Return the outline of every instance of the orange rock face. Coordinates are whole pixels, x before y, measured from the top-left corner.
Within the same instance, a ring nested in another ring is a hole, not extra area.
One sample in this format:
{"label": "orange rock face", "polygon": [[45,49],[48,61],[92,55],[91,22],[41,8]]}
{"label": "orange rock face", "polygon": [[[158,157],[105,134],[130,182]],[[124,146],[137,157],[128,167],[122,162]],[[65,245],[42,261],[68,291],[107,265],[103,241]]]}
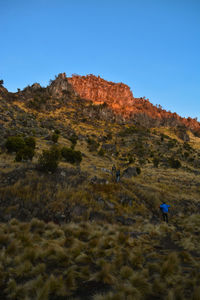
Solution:
{"label": "orange rock face", "polygon": [[76,75],[68,78],[68,82],[72,85],[76,92],[83,98],[91,100],[95,103],[100,104],[106,102],[108,105],[116,110],[121,108],[125,103],[131,105],[133,101],[133,95],[128,86],[122,83],[114,83],[93,75],[81,76]]}
{"label": "orange rock face", "polygon": [[98,76],[91,75],[83,76],[75,75],[69,78],[68,77],[68,82],[72,85],[73,89],[83,98],[91,100],[96,104],[107,103],[108,106],[113,109],[116,113],[121,114],[126,118],[134,117],[134,115],[139,114],[145,114],[154,119],[159,119],[160,121],[170,119],[175,119],[189,128],[196,131],[200,130],[200,123],[195,119],[187,118],[182,118],[175,113],[168,112],[160,107],[155,106],[148,101],[150,100],[143,98],[134,98],[132,93],[129,87],[122,83],[114,83],[103,79]]}

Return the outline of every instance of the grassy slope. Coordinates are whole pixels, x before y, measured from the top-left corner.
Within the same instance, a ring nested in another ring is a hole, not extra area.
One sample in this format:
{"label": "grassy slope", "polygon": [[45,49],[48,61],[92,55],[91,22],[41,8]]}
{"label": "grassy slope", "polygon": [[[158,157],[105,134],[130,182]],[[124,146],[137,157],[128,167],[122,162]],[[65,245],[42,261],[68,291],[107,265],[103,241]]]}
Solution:
{"label": "grassy slope", "polygon": [[[59,170],[71,173],[61,181],[55,179],[57,175],[37,173],[34,167],[41,151],[51,146],[44,136],[36,136],[37,145],[36,154],[32,163],[14,163],[14,154],[10,155],[3,151],[0,157],[0,166],[2,174],[10,175],[14,170],[28,168],[25,177],[21,177],[12,184],[1,184],[0,190],[1,200],[1,213],[11,218],[18,217],[19,210],[24,209],[26,215],[30,210],[33,216],[42,217],[44,208],[51,212],[51,216],[64,212],[66,206],[70,212],[71,223],[58,225],[33,219],[31,222],[23,223],[14,219],[0,225],[0,286],[2,299],[154,299],[199,299],[199,264],[200,250],[198,241],[199,237],[199,219],[198,210],[200,182],[199,170],[193,162],[199,158],[199,139],[189,133],[192,148],[187,148],[171,129],[163,128],[152,129],[150,132],[140,128],[131,132],[126,130],[130,125],[121,125],[107,121],[93,120],[81,121],[82,116],[76,115],[76,106],[66,107],[53,112],[52,116],[58,115],[58,120],[53,121],[54,129],[61,123],[72,128],[80,138],[76,146],[84,155],[81,165],[81,175],[84,180],[79,184],[80,174],[76,167],[61,160]],[[122,177],[121,183],[115,184],[111,174],[104,169],[111,170],[113,164],[120,167],[122,171],[129,166],[139,166],[142,172],[139,176],[128,179]],[[170,225],[163,224],[160,219],[158,207],[164,198],[171,206]],[[109,133],[113,136],[103,143],[115,144],[117,153],[108,152],[102,157],[97,153],[102,143],[102,136],[106,137]],[[179,169],[174,169],[166,165],[166,161],[172,156],[180,160],[183,166]],[[89,137],[99,142],[99,148],[94,151],[89,151],[87,139]],[[58,146],[71,146],[70,142],[61,130]],[[122,225],[117,217],[131,218],[132,222],[130,226]],[[90,179],[95,176],[106,180],[101,183],[90,184]],[[35,113],[37,120],[49,118],[49,113]],[[34,113],[21,102],[14,102],[29,113]],[[153,157],[159,158],[159,167],[155,168],[153,164]],[[81,213],[74,212],[73,207],[84,207]],[[122,201],[125,197],[132,200],[131,204]],[[91,217],[95,212],[102,213],[100,217]],[[162,139],[161,132],[168,136]],[[129,163],[130,156],[134,161]],[[188,152],[187,158],[183,155]]]}

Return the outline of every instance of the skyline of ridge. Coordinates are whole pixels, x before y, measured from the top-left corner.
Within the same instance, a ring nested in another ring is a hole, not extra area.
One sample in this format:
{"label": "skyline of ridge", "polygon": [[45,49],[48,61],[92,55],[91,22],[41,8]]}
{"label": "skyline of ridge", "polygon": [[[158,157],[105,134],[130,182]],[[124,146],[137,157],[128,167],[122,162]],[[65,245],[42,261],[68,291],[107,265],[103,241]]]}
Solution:
{"label": "skyline of ridge", "polygon": [[[176,111],[172,111],[165,106],[166,107],[162,107],[159,103],[154,104],[147,96],[142,96],[136,97],[130,86],[123,82],[116,82],[103,78],[99,75],[90,74],[82,75],[74,73],[69,76],[64,72],[62,73],[60,73],[54,76],[54,78],[49,79],[46,85],[42,85],[41,82],[37,81],[31,83],[24,87],[19,89],[19,90],[23,91],[27,86],[31,86],[35,84],[36,83],[40,85],[41,87],[45,88],[49,86],[52,81],[57,80],[55,79],[59,77],[57,76],[64,74],[68,80],[69,79],[74,77],[78,77],[82,78],[87,77],[85,78],[95,77],[96,79],[100,78],[102,81],[116,85],[121,84],[128,87],[133,97],[134,98],[147,100],[148,101],[156,107],[160,107],[160,108],[168,113],[173,114],[175,113],[176,114],[182,118],[188,119],[189,118],[196,120],[199,122],[200,122],[197,117],[186,116],[188,117],[183,116]],[[18,91],[12,91],[8,90],[4,82],[3,86],[4,86],[9,92],[14,93]],[[92,100],[90,99],[88,98],[88,100]]]}

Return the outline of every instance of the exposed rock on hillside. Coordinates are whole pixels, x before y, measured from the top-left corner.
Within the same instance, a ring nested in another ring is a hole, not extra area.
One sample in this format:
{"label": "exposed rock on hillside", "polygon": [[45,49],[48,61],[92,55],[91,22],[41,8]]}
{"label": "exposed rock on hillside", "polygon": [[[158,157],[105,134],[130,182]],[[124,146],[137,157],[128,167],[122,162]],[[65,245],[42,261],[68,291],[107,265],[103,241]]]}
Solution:
{"label": "exposed rock on hillside", "polygon": [[121,109],[124,104],[132,106],[133,102],[133,96],[131,91],[129,87],[122,83],[114,83],[93,75],[83,76],[79,76],[77,75],[67,79],[68,80],[81,97],[91,100],[96,104],[100,104],[106,102],[110,106],[117,111]]}
{"label": "exposed rock on hillside", "polygon": [[73,90],[70,84],[69,83],[65,73],[60,73],[56,78],[55,80],[51,81],[51,83],[49,87],[48,86],[48,90],[52,96],[62,96],[63,92],[73,92]]}
{"label": "exposed rock on hillside", "polygon": [[96,119],[109,120],[120,122],[132,122],[147,127],[157,127],[161,126],[178,127],[185,127],[185,130],[179,130],[179,134],[180,138],[186,141],[189,140],[186,131],[189,129],[198,136],[200,136],[200,124],[196,119],[188,118],[181,118],[178,114],[162,109],[162,107],[153,105],[149,100],[144,97],[142,98],[135,98],[130,89],[126,84],[107,81],[99,77],[93,75],[81,76],[77,75],[67,78],[65,73],[61,73],[53,80],[47,88],[41,87],[39,83],[35,83],[31,86],[26,87],[23,91],[18,91],[18,93],[11,93],[6,90],[1,83],[0,88],[0,97],[9,102],[19,101],[26,102],[26,106],[33,109],[47,111],[53,111],[57,108],[61,109],[62,106],[69,105],[69,100],[72,100],[70,106],[76,106],[76,109],[83,118],[87,117]]}
{"label": "exposed rock on hillside", "polygon": [[177,126],[183,124],[197,134],[199,134],[200,130],[200,126],[199,122],[195,119],[187,118],[182,118],[175,113],[168,112],[160,106],[157,107],[150,103],[148,99],[142,98],[134,98],[132,93],[129,87],[122,83],[114,83],[103,79],[98,76],[91,75],[83,76],[75,75],[67,79],[74,89],[81,97],[86,99],[91,100],[96,104],[106,103],[110,107],[118,114],[122,115],[126,118],[133,118],[139,123],[149,127],[154,126]]}

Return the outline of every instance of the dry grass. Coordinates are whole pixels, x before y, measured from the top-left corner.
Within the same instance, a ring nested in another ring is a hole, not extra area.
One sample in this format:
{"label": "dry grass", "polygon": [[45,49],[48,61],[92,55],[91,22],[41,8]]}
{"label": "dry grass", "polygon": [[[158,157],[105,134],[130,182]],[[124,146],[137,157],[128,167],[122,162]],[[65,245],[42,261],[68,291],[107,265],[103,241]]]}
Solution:
{"label": "dry grass", "polygon": [[[165,166],[153,167],[153,156],[158,156],[162,159],[177,155],[178,150],[184,151],[182,142],[170,128],[156,128],[157,133],[152,129],[150,135],[134,134],[127,136],[118,136],[128,125],[120,125],[98,120],[84,123],[72,116],[76,113],[76,103],[74,106],[57,109],[53,113],[41,112],[36,116],[37,120],[53,116],[61,119],[53,122],[55,126],[65,118],[62,125],[71,127],[82,138],[77,142],[76,149],[84,153],[81,168],[82,173],[87,171],[85,181],[78,186],[79,174],[67,177],[60,183],[54,175],[37,173],[33,170],[14,182],[0,185],[0,192],[2,216],[16,217],[9,222],[0,225],[0,294],[5,300],[12,299],[28,300],[81,299],[86,294],[87,299],[102,300],[125,300],[166,299],[170,300],[199,299],[199,275],[200,257],[199,235],[200,217],[197,213],[200,181],[199,169],[194,167],[191,162],[185,160],[181,161],[183,167],[177,170]],[[14,163],[15,154],[0,153],[0,172],[8,176],[19,167],[30,168],[30,163]],[[122,177],[119,184],[115,183],[111,174],[104,169],[111,171],[113,163],[122,171],[129,166],[141,166],[142,173],[138,176],[127,179]],[[117,154],[106,153],[104,157],[98,156],[97,152],[88,151],[87,137],[94,138],[101,145],[105,143],[116,144]],[[170,206],[169,225],[162,222],[160,218],[159,206],[164,199]],[[36,139],[37,147],[32,166],[34,166],[41,151],[50,147],[45,138],[38,135]],[[53,222],[46,223],[45,212],[52,221],[57,214],[64,214],[66,208],[69,215],[68,224],[58,225]],[[190,153],[191,157],[199,157],[200,140],[189,133],[190,144],[196,151]],[[174,149],[166,149],[168,140],[161,143],[161,132],[178,141]],[[71,142],[61,132],[58,142],[58,146],[71,146]],[[136,145],[143,146],[145,163],[140,165],[140,156],[134,150]],[[62,161],[59,168],[68,170],[76,167]],[[107,183],[90,184],[90,179],[95,176]],[[18,219],[26,217],[30,222],[19,222],[17,218],[23,209],[25,214]],[[14,103],[26,112],[33,112],[21,103]],[[132,220],[132,225],[123,226],[123,218]],[[101,214],[102,220],[95,217],[89,222],[93,213]],[[111,140],[102,141],[109,131],[112,135]],[[133,163],[128,164],[129,153],[136,159]],[[124,199],[131,199],[131,204],[123,203]],[[36,219],[32,216],[38,216],[44,221]],[[48,135],[53,132],[48,129]]]}
{"label": "dry grass", "polygon": [[[89,299],[129,299],[145,299],[149,297],[160,297],[160,299],[179,299],[177,295],[181,295],[182,299],[187,299],[188,292],[192,294],[194,299],[198,299],[198,290],[195,283],[199,281],[199,262],[195,255],[189,250],[179,250],[178,245],[185,244],[185,233],[192,224],[199,225],[199,215],[194,215],[188,219],[178,218],[178,227],[165,224],[157,225],[148,224],[146,220],[140,220],[130,227],[108,224],[99,225],[94,223],[84,222],[78,224],[72,223],[59,226],[53,223],[47,223],[34,219],[29,223],[22,223],[14,219],[8,224],[0,224],[1,247],[0,254],[0,284],[5,283],[2,287],[7,299],[50,299],[69,296],[72,300],[82,284],[96,285],[97,291],[100,285],[103,290],[94,296],[91,294]],[[179,230],[179,238],[177,242],[177,251],[171,249],[171,244],[162,247],[163,239],[169,235],[175,238]],[[130,237],[131,232],[145,233],[135,238]],[[198,236],[191,233],[194,245],[198,243]],[[104,286],[109,287],[108,291],[104,292]],[[198,247],[194,250],[199,253],[200,249]],[[192,283],[189,283],[192,275]],[[159,246],[163,249],[161,253]],[[153,230],[156,234],[152,235]]]}

